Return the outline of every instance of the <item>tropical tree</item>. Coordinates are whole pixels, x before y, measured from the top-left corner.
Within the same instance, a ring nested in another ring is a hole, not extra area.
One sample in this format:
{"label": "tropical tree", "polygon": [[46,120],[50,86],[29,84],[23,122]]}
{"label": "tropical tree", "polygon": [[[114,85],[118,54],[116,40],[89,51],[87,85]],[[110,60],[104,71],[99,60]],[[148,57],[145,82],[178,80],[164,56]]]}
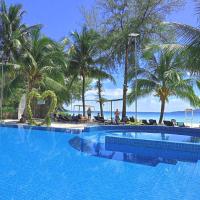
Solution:
{"label": "tropical tree", "polygon": [[32,31],[26,44],[23,49],[23,53],[21,55],[18,60],[19,66],[19,70],[18,74],[22,77],[25,83],[25,89],[27,93],[31,92],[33,88],[44,91],[48,89],[54,91],[57,95],[60,102],[62,102],[63,98],[68,94],[66,85],[65,84],[65,74],[67,70],[67,67],[65,55],[63,49],[60,45],[49,38],[41,35],[40,29]]}
{"label": "tropical tree", "polygon": [[[185,69],[189,72],[196,82],[197,87],[200,89],[200,83],[199,79],[200,71],[199,65],[200,67],[200,30],[198,25],[198,27],[194,27],[186,24],[176,23],[168,23],[168,24],[172,29],[176,31],[179,44],[180,44],[178,48],[175,46],[173,49],[180,52],[183,56],[185,61]],[[199,20],[200,12],[200,3],[199,1],[195,1],[196,5],[196,13]]]}
{"label": "tropical tree", "polygon": [[82,83],[82,95],[83,112],[83,116],[85,116],[85,104],[86,78],[110,78],[111,76],[100,68],[99,69],[98,64],[102,61],[99,57],[98,40],[99,36],[95,31],[84,26],[82,29],[81,33],[75,32],[74,31],[71,35],[72,39],[72,43],[71,50],[69,58],[69,68],[72,74],[74,74],[77,78],[77,76],[81,77]]}
{"label": "tropical tree", "polygon": [[103,105],[106,99],[105,99],[103,95],[104,87],[103,87],[105,79],[106,80],[111,80],[109,81],[115,84],[115,80],[113,76],[109,73],[109,67],[106,67],[109,65],[105,65],[102,63],[99,68],[101,72],[102,71],[107,72],[109,76],[103,76],[105,77],[99,76],[97,79],[95,87],[96,87],[97,91],[98,100],[99,104],[100,114],[101,117],[104,117],[104,114]]}
{"label": "tropical tree", "polygon": [[[169,101],[169,97],[174,96],[179,98],[188,100],[192,105],[197,105],[197,98],[195,95],[193,88],[192,80],[186,77],[184,71],[182,67],[184,63],[182,57],[178,52],[170,51],[164,48],[156,51],[151,49],[146,50],[144,54],[145,61],[147,66],[139,70],[140,77],[137,81],[137,94],[138,98],[139,98],[154,94],[157,98],[158,97],[161,103],[161,107],[160,114],[159,123],[162,123],[163,118],[165,109],[166,102]],[[132,89],[129,95],[129,102],[132,103],[135,99],[135,95],[136,89],[135,91],[136,80],[132,81],[134,75],[130,71],[130,78],[132,83]]]}
{"label": "tropical tree", "polygon": [[18,101],[21,91],[18,87],[23,85],[21,80],[16,79],[16,70],[15,66],[16,62],[16,58],[20,57],[22,48],[27,38],[31,31],[40,26],[40,25],[31,26],[27,26],[27,25],[23,23],[23,17],[25,12],[22,9],[22,5],[18,4],[7,6],[4,0],[1,0],[0,3],[0,63],[4,69],[4,77],[0,76],[0,78],[7,81],[3,81],[3,86],[4,95],[3,93],[4,99],[1,103],[5,105],[12,104],[15,108]]}
{"label": "tropical tree", "polygon": [[30,32],[34,29],[39,27],[40,25],[29,26],[29,27],[22,22],[23,18],[25,12],[22,9],[22,5],[20,4],[12,5],[8,7],[7,6],[4,0],[0,0],[0,40],[1,52],[5,59],[9,61],[13,61],[15,56],[20,54],[19,53],[21,52],[19,52],[23,45]]}
{"label": "tropical tree", "polygon": [[[108,37],[108,41],[113,49],[113,54],[112,56],[114,60],[116,65],[123,66],[123,97],[122,118],[126,116],[126,108],[128,85],[128,69],[135,64],[130,62],[130,57],[134,50],[133,45],[130,45],[130,41],[129,34],[134,32],[135,33],[139,33],[140,37],[138,39],[139,43],[138,46],[143,46],[150,42],[156,35],[160,36],[159,25],[164,19],[166,15],[176,8],[182,4],[182,0],[172,0],[168,1],[162,0],[152,0],[148,1],[134,0],[99,0],[98,3],[99,12],[101,16],[100,19],[104,19],[99,22],[103,28],[104,31]],[[135,59],[131,59],[133,63]]]}

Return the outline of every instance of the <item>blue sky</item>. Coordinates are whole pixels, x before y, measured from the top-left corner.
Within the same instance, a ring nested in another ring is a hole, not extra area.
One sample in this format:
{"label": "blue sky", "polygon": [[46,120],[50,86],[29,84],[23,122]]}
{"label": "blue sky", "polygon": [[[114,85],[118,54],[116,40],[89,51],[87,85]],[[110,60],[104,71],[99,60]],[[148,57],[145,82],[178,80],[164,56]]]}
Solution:
{"label": "blue sky", "polygon": [[[44,24],[43,32],[52,38],[58,40],[68,35],[71,31],[75,30],[79,30],[81,26],[82,18],[80,11],[81,6],[89,7],[93,5],[94,0],[7,0],[7,3],[21,3],[27,12],[24,19],[25,23],[30,24]],[[197,19],[195,15],[194,3],[192,3],[192,0],[187,0],[185,7],[173,13],[167,17],[167,21],[172,21],[176,22],[185,23],[193,26],[197,26]],[[104,83],[106,88],[104,92],[107,98],[118,98],[122,96],[122,81],[121,79],[122,75],[122,71],[119,71],[119,75],[117,76],[118,84],[115,86],[108,82]],[[138,107],[138,111],[159,111],[160,107],[158,99],[152,96],[139,100]],[[172,97],[166,107],[166,111],[170,111],[183,110],[188,107],[190,107],[188,103]],[[95,98],[96,92],[94,89],[87,93],[87,99]],[[130,106],[127,110],[132,111],[134,106]],[[121,106],[122,105],[118,104],[114,106],[118,106],[120,110]]]}

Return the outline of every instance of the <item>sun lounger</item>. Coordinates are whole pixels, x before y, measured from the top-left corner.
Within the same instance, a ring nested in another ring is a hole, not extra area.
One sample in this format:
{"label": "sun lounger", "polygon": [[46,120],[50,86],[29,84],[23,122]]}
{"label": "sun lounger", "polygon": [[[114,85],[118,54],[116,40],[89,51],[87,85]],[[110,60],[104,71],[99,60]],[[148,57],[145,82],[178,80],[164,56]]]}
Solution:
{"label": "sun lounger", "polygon": [[100,123],[104,123],[105,121],[104,117],[94,116],[95,121]]}
{"label": "sun lounger", "polygon": [[150,124],[146,121],[148,120],[142,120],[142,124],[144,125],[148,125]]}
{"label": "sun lounger", "polygon": [[173,122],[164,120],[164,122],[163,120],[164,125],[169,126],[174,126]]}
{"label": "sun lounger", "polygon": [[186,127],[184,123],[185,122],[178,122],[175,124],[179,127]]}
{"label": "sun lounger", "polygon": [[157,121],[153,119],[149,119],[149,125],[157,125]]}
{"label": "sun lounger", "polygon": [[80,117],[80,120],[79,118],[78,122],[83,123],[84,123],[88,122],[88,118],[86,117],[82,117],[84,116]]}
{"label": "sun lounger", "polygon": [[134,123],[135,121],[134,117],[130,117],[130,121]]}

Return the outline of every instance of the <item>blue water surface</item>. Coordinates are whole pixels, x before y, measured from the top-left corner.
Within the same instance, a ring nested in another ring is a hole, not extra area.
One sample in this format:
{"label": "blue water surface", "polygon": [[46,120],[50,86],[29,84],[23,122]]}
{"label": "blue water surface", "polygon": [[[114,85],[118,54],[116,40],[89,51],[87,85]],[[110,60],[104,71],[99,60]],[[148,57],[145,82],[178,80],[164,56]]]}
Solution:
{"label": "blue water surface", "polygon": [[154,167],[146,165],[130,163],[111,159],[95,157],[83,152],[77,150],[70,145],[70,141],[74,138],[79,136],[71,134],[37,130],[0,127],[0,200],[88,200],[183,200],[198,200],[200,197],[200,162],[182,162],[179,161],[175,164],[160,163]]}

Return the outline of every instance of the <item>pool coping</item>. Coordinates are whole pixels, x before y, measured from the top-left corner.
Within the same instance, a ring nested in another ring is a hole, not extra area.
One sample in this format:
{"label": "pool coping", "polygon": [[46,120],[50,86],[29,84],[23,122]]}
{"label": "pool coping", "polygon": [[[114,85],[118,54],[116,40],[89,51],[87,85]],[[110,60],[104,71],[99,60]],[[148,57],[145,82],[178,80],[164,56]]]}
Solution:
{"label": "pool coping", "polygon": [[182,135],[186,134],[190,134],[191,136],[199,134],[200,137],[200,128],[179,127],[170,127],[166,126],[150,125],[147,126],[143,125],[140,126],[136,125],[99,125],[87,126],[84,128],[61,128],[55,127],[39,126],[35,126],[24,124],[8,124],[0,123],[0,127],[16,128],[20,128],[38,130],[53,131],[57,132],[74,133],[88,132],[92,131],[111,130],[131,130],[140,132],[145,131],[145,132],[162,133],[172,133],[176,132],[176,134],[182,134]]}
{"label": "pool coping", "polygon": [[55,127],[39,126],[35,126],[24,124],[6,124],[0,123],[0,127],[16,128],[22,128],[27,129],[38,130],[51,131],[58,132],[69,133],[73,133],[77,134],[82,132],[82,128],[61,128]]}

